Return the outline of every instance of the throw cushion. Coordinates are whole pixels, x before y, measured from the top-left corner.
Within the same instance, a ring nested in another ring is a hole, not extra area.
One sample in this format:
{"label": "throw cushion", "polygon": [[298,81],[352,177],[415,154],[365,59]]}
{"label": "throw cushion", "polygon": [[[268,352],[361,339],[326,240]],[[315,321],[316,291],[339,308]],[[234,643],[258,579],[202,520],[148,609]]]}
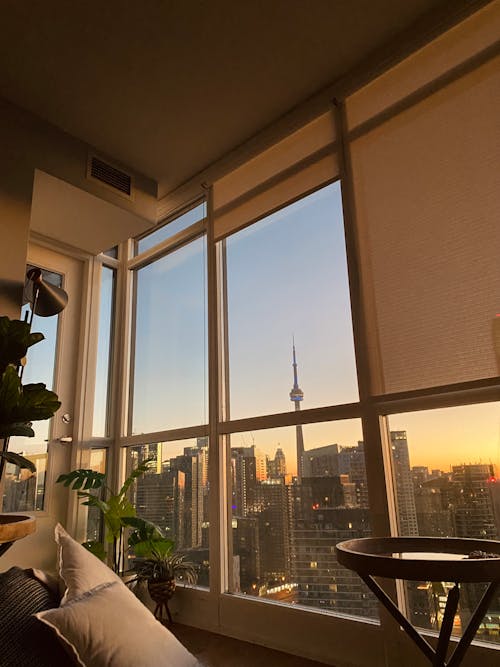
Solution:
{"label": "throw cushion", "polygon": [[66,591],[61,602],[62,606],[70,600],[80,596],[98,585],[115,581],[121,582],[120,578],[105,564],[71,537],[59,523],[55,529],[55,538],[58,545],[58,558],[59,574],[66,586]]}
{"label": "throw cushion", "polygon": [[63,642],[73,651],[76,662],[82,667],[165,667],[196,667],[199,663],[182,645],[121,582],[107,582],[57,608],[38,613],[37,618],[52,628]]}
{"label": "throw cushion", "polygon": [[32,614],[57,607],[59,600],[50,590],[29,572],[16,567],[0,574],[0,664],[4,667],[53,667],[57,665],[63,667],[74,664],[51,632],[37,621]]}

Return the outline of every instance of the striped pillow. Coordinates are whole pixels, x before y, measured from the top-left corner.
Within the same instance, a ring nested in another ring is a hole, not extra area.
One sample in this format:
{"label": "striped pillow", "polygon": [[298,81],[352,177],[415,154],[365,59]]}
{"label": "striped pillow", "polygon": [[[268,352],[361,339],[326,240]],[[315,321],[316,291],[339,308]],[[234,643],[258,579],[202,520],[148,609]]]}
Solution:
{"label": "striped pillow", "polygon": [[75,664],[68,656],[50,630],[38,621],[32,614],[58,607],[58,598],[30,572],[17,567],[13,567],[7,571],[0,574],[0,663],[2,667],[55,667],[68,667]]}

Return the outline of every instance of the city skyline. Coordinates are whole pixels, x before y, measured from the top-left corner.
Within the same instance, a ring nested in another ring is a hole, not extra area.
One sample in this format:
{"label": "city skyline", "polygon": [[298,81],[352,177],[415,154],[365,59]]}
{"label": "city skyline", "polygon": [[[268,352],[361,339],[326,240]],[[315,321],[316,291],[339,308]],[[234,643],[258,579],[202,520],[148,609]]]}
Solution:
{"label": "city skyline", "polygon": [[[378,618],[378,604],[358,577],[338,564],[333,547],[341,540],[371,536],[368,486],[363,441],[343,448],[335,444],[314,446],[305,451],[301,477],[293,477],[281,447],[272,456],[260,450],[255,439],[249,445],[232,443],[228,473],[231,526],[228,545],[231,576],[230,592],[366,618]],[[391,431],[390,436],[399,535],[498,539],[500,532],[500,482],[493,480],[493,466],[488,464],[456,464],[448,474],[411,464],[406,431]],[[208,438],[175,443],[174,449],[167,443],[133,446],[129,451],[131,466],[153,455],[158,463],[137,482],[136,504],[139,514],[168,530],[182,552],[200,565],[199,585],[208,586],[210,572],[208,455]],[[438,629],[444,615],[443,592],[450,587],[447,582],[408,582],[406,586],[412,623],[421,628]],[[465,585],[452,633],[460,634],[481,594],[480,586]],[[482,639],[497,642],[500,625],[500,609],[494,601],[477,635]]]}

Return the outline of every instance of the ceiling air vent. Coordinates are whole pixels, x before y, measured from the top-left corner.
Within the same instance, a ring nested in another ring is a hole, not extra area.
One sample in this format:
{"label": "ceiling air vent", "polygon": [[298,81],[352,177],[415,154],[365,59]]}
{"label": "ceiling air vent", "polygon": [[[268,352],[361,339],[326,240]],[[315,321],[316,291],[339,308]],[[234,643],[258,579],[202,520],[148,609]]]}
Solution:
{"label": "ceiling air vent", "polygon": [[120,170],[99,158],[93,155],[89,156],[88,171],[88,177],[93,180],[96,180],[124,196],[130,198],[132,197],[132,176]]}

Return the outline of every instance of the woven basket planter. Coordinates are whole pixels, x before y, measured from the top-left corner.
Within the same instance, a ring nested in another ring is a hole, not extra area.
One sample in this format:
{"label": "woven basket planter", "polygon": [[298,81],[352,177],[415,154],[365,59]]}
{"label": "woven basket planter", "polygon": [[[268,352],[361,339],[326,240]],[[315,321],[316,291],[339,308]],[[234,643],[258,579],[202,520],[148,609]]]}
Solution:
{"label": "woven basket planter", "polygon": [[167,618],[169,623],[172,623],[172,617],[168,606],[168,602],[174,594],[176,587],[176,583],[174,578],[170,579],[162,580],[148,580],[148,590],[151,598],[156,604],[154,615],[158,620],[163,621]]}

